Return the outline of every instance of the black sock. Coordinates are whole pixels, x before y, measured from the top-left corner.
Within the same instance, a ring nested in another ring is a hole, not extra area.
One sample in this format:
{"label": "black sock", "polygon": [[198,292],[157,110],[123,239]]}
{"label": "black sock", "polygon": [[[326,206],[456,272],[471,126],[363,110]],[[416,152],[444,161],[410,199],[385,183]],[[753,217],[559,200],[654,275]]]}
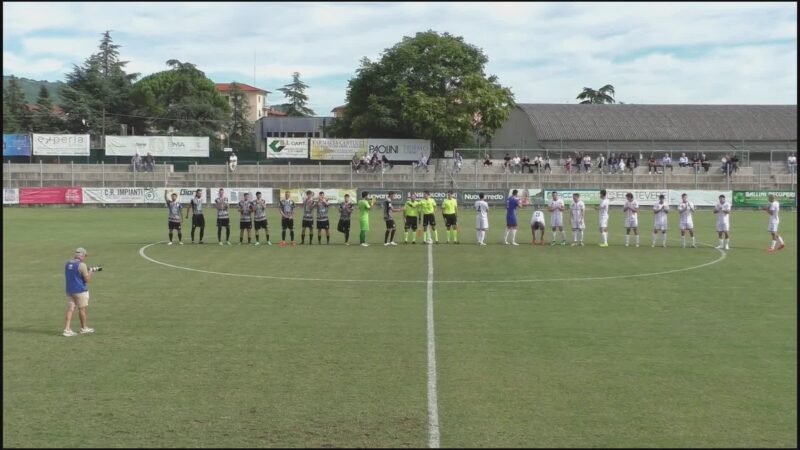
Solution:
{"label": "black sock", "polygon": [[243,241],[243,236],[244,235],[240,234],[240,243],[244,242]]}
{"label": "black sock", "polygon": [[305,230],[302,230],[301,233],[301,244],[304,244],[305,236]]}
{"label": "black sock", "polygon": [[349,228],[345,233],[345,243],[348,243],[349,241]]}
{"label": "black sock", "polygon": [[321,244],[321,233],[319,233],[318,236],[318,244]]}
{"label": "black sock", "polygon": [[291,229],[290,232],[290,238],[293,243],[295,239],[295,235],[293,229]]}
{"label": "black sock", "polygon": [[265,239],[268,243],[270,241],[269,234],[265,233]]}
{"label": "black sock", "polygon": [[218,242],[219,241],[221,241],[221,235],[222,227],[218,226],[217,229]]}
{"label": "black sock", "polygon": [[255,237],[256,242],[259,242],[259,234],[257,233],[256,232]]}
{"label": "black sock", "polygon": [[247,241],[249,245],[251,242],[251,237],[249,234],[247,237],[248,240]]}
{"label": "black sock", "polygon": [[329,244],[330,240],[330,235],[328,234],[326,234],[326,244]]}
{"label": "black sock", "polygon": [[388,243],[388,242],[390,231],[387,229],[385,232],[385,234],[384,243]]}
{"label": "black sock", "polygon": [[179,229],[178,233],[178,237],[179,241],[182,241],[182,233]]}
{"label": "black sock", "polygon": [[282,229],[281,236],[281,241],[285,242],[286,233],[286,229]]}
{"label": "black sock", "polygon": [[195,231],[196,227],[194,226],[192,226],[191,231],[191,241],[194,242],[195,236]]}
{"label": "black sock", "polygon": [[173,231],[171,230],[169,230],[169,241],[172,242],[173,236]]}
{"label": "black sock", "polygon": [[392,229],[391,232],[390,237],[390,241],[394,242],[394,238],[396,230],[397,229]]}
{"label": "black sock", "polygon": [[200,242],[202,242],[204,237],[204,227],[201,227],[200,230]]}
{"label": "black sock", "polygon": [[230,231],[230,227],[226,227],[226,241],[229,241]]}

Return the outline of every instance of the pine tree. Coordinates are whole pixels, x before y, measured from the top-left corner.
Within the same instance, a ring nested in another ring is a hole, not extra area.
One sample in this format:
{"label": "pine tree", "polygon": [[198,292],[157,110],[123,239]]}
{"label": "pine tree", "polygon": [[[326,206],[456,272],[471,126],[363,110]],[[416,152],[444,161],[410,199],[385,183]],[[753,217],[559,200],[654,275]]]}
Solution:
{"label": "pine tree", "polygon": [[58,133],[63,131],[64,127],[64,123],[62,119],[57,116],[53,110],[53,103],[48,90],[45,85],[42,85],[39,92],[35,110],[33,114],[33,131],[44,133]]}
{"label": "pine tree", "polygon": [[24,94],[15,76],[11,76],[7,87],[3,92],[3,99],[4,109],[3,126],[4,132],[22,132],[29,131],[32,122],[30,117],[31,113],[25,101]]}
{"label": "pine tree", "polygon": [[229,132],[229,137],[231,145],[235,151],[245,152],[254,150],[254,134],[253,125],[250,121],[247,115],[249,108],[249,102],[237,83],[231,83],[230,93],[231,113],[231,124]]}
{"label": "pine tree", "polygon": [[308,100],[308,96],[303,93],[309,87],[300,80],[300,74],[294,71],[292,83],[286,85],[278,90],[283,93],[286,98],[290,101],[281,105],[281,106],[286,108],[286,112],[288,116],[296,116],[303,117],[314,116],[316,113],[305,105]]}

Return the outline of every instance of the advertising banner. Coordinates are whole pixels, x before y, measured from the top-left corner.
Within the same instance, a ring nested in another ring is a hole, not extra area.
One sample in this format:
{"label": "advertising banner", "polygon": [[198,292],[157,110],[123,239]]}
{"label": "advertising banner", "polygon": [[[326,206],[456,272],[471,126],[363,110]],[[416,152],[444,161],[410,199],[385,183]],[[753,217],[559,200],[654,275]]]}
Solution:
{"label": "advertising banner", "polygon": [[[430,153],[431,146],[429,140],[417,139],[373,139],[371,138],[367,140],[367,153],[371,155],[373,152],[377,152],[379,156],[386,155],[390,162],[397,161],[418,161],[423,154],[427,157]],[[352,159],[352,155],[347,159]]]}
{"label": "advertising banner", "polygon": [[489,205],[498,204],[502,204],[504,205],[509,195],[505,190],[489,190],[477,191],[463,190],[461,192],[460,203],[470,206],[474,205],[475,202],[479,200],[479,193],[484,192],[484,199]]}
{"label": "advertising banner", "polygon": [[686,193],[689,200],[697,207],[706,207],[716,205],[719,201],[719,195],[725,195],[730,203],[734,192],[730,191],[698,190],[669,190],[669,204],[673,205],[677,205],[681,203],[681,194]]}
{"label": "advertising banner", "polygon": [[168,136],[106,136],[105,150],[106,156],[133,156],[137,152],[144,157],[148,152],[157,157],[209,157],[209,137]]}
{"label": "advertising banner", "polygon": [[3,204],[19,204],[19,190],[16,188],[4,188],[4,197]]}
{"label": "advertising banner", "polygon": [[[243,188],[239,187],[237,188],[224,188],[224,195],[228,198],[229,204],[235,204],[244,199],[244,194],[249,192],[251,201],[256,198],[256,192],[261,192],[263,198],[267,204],[273,204],[273,188]],[[219,195],[219,191],[220,187],[210,189],[211,198],[208,199],[209,203],[213,204],[215,200]]]}
{"label": "advertising banner", "polygon": [[309,138],[267,138],[267,158],[270,159],[277,158],[281,159],[296,158],[308,158],[308,152]]}
{"label": "advertising banner", "polygon": [[31,136],[27,134],[3,134],[3,156],[31,156],[32,153]]}
{"label": "advertising banner", "polygon": [[90,138],[88,134],[82,135],[56,134],[32,134],[32,147],[33,155],[83,156],[90,156]]}
{"label": "advertising banner", "polygon": [[[375,196],[378,202],[382,201],[387,199],[389,190],[380,188],[366,188],[364,189],[358,189],[357,194],[356,202],[360,200],[363,191],[367,191],[369,196],[370,197]],[[403,202],[410,197],[410,192],[406,193],[405,191],[401,190],[393,190],[395,193],[393,197],[392,196],[392,201],[397,202]],[[420,197],[418,198],[422,198],[420,193]]]}
{"label": "advertising banner", "polygon": [[792,191],[733,191],[732,197],[733,197],[732,205],[735,207],[763,207],[768,205],[768,195],[771,194],[775,195],[776,199],[779,203],[781,207],[785,207],[796,208],[796,192]]}
{"label": "advertising banner", "polygon": [[21,188],[19,191],[19,204],[82,204],[82,188],[78,187],[41,187],[39,188]]}
{"label": "advertising banner", "polygon": [[343,139],[325,138],[323,139],[310,139],[310,159],[315,160],[351,160],[354,154],[362,158],[367,152],[367,139]]}
{"label": "advertising banner", "polygon": [[[669,191],[666,189],[654,189],[649,190],[645,189],[607,189],[608,197],[612,206],[623,206],[626,200],[626,194],[630,192],[633,196],[640,206],[651,206],[658,203],[658,196],[664,194],[667,202],[669,198]],[[599,190],[594,192],[597,196],[598,202],[594,204],[599,204]]]}
{"label": "advertising banner", "polygon": [[117,188],[83,188],[83,203],[90,204],[131,204],[160,203],[164,201],[163,196],[163,189],[147,187],[121,187]]}
{"label": "advertising banner", "polygon": [[[185,204],[189,202],[194,195],[197,189],[201,189],[201,198],[204,203],[208,203],[207,194],[207,188],[196,187],[194,188],[154,188],[154,192],[158,194],[158,200],[152,202],[157,203],[164,203],[164,192],[166,191],[171,199],[171,193],[176,193],[180,202]],[[146,202],[151,204],[151,201]]]}
{"label": "advertising banner", "polygon": [[521,205],[528,205],[535,201],[535,197],[541,197],[542,190],[538,188],[534,188],[514,187],[507,190],[507,198],[511,196],[514,189],[518,191],[517,197],[521,200]]}
{"label": "advertising banner", "polygon": [[286,191],[290,193],[290,198],[297,203],[301,203],[303,198],[305,198],[305,193],[307,190],[311,190],[314,198],[317,198],[320,191],[324,193],[330,204],[337,204],[343,202],[345,194],[349,194],[351,202],[357,202],[357,191],[354,189],[340,189],[332,188],[328,189],[308,188],[298,188],[296,189],[280,189],[280,200],[284,199]]}
{"label": "advertising banner", "polygon": [[[584,203],[586,205],[599,205],[600,200],[599,189],[565,189],[563,190],[556,190],[559,194],[559,198],[561,198],[567,206],[572,204],[572,198],[574,192],[580,194],[580,198]],[[544,200],[547,202],[551,201],[552,197],[551,195],[554,190],[550,189],[545,189],[545,193]],[[609,196],[610,198],[610,191]]]}

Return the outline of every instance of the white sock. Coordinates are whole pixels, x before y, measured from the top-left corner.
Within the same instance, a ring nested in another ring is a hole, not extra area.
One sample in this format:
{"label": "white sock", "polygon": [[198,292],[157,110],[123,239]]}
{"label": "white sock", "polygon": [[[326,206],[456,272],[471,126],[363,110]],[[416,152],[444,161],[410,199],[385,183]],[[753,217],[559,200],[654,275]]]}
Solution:
{"label": "white sock", "polygon": [[725,241],[725,246],[728,247],[730,243],[730,238],[726,238]]}
{"label": "white sock", "polygon": [[556,241],[556,233],[554,230],[552,233],[552,240],[555,241]]}
{"label": "white sock", "polygon": [[579,242],[583,242],[583,230],[578,230],[578,238]]}
{"label": "white sock", "polygon": [[511,232],[511,240],[512,242],[516,242],[516,239],[515,241],[517,231],[516,229],[512,229]]}
{"label": "white sock", "polygon": [[630,240],[630,236],[631,235],[627,234],[625,236],[625,244],[628,245]]}
{"label": "white sock", "polygon": [[777,241],[776,240],[772,240],[771,243],[771,247],[773,250],[776,246]]}
{"label": "white sock", "polygon": [[784,241],[780,235],[778,238],[778,242],[782,245],[784,245]]}
{"label": "white sock", "polygon": [[602,242],[603,244],[607,244],[607,232],[601,232],[601,236]]}
{"label": "white sock", "polygon": [[719,246],[724,246],[724,239],[719,239]]}
{"label": "white sock", "polygon": [[652,238],[652,245],[655,245],[657,238],[657,233],[653,233]]}
{"label": "white sock", "polygon": [[696,244],[695,237],[693,236],[691,237],[692,241],[692,245],[695,245]]}
{"label": "white sock", "polygon": [[480,233],[480,242],[485,243],[486,230],[481,230]]}
{"label": "white sock", "polygon": [[482,231],[478,230],[476,232],[476,238],[478,243],[482,242],[481,241],[481,232]]}
{"label": "white sock", "polygon": [[563,230],[561,231],[562,241],[566,241],[566,232]]}
{"label": "white sock", "polygon": [[663,234],[662,240],[662,244],[666,244],[667,240],[667,234],[665,231]]}
{"label": "white sock", "polygon": [[577,242],[577,230],[574,230],[573,228],[572,232],[573,242]]}
{"label": "white sock", "polygon": [[639,245],[640,241],[639,235],[637,235],[639,234],[635,235],[635,241],[636,245]]}
{"label": "white sock", "polygon": [[685,236],[683,234],[681,237],[682,246],[685,246],[686,240]]}
{"label": "white sock", "polygon": [[504,242],[508,243],[508,238],[511,230],[507,229],[505,233]]}

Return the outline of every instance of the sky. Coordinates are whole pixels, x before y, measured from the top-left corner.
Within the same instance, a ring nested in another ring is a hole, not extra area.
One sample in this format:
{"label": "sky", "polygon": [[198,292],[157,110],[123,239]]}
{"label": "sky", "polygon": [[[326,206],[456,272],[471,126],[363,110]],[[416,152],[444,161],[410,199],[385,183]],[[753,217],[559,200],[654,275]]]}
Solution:
{"label": "sky", "polygon": [[271,105],[285,102],[278,89],[291,81],[292,72],[298,72],[308,87],[309,105],[318,116],[330,115],[333,108],[345,103],[347,87],[363,56],[377,61],[383,52],[406,37],[427,30],[453,34],[482,49],[489,59],[484,73],[497,76],[501,84],[511,89],[518,103],[574,103],[584,86],[596,89],[612,83],[618,101],[641,104],[797,104],[797,3],[772,3],[517,3],[436,2],[242,3],[81,3],[3,2],[3,74],[51,81],[64,80],[64,75],[96,51],[102,32],[110,30],[129,72],[138,72],[143,76],[166,69],[169,58],[196,64],[214,82],[238,81],[271,91],[267,98]]}

